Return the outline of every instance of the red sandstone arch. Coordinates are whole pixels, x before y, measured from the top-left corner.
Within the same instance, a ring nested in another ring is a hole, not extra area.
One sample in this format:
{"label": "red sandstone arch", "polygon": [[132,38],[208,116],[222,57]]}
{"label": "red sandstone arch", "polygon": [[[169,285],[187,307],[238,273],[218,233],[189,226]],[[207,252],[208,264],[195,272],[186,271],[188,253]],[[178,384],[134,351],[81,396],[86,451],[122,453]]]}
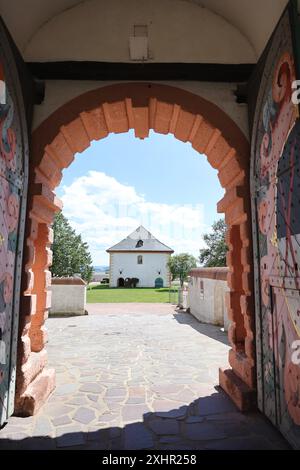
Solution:
{"label": "red sandstone arch", "polygon": [[46,335],[44,324],[50,304],[49,288],[51,277],[48,269],[51,262],[52,222],[54,214],[61,206],[53,191],[62,179],[62,170],[71,164],[75,153],[84,151],[92,141],[106,137],[110,133],[119,133],[134,129],[136,137],[147,138],[150,129],[162,134],[173,133],[176,138],[184,142],[188,142],[200,153],[206,154],[209,162],[218,172],[220,183],[225,189],[225,195],[218,205],[218,212],[224,212],[228,229],[227,240],[229,248],[228,259],[228,282],[230,289],[228,296],[228,310],[232,324],[228,333],[232,348],[229,354],[229,359],[232,369],[220,372],[220,384],[229,393],[240,408],[247,409],[253,399],[256,381],[255,373],[254,319],[253,304],[251,226],[249,195],[249,146],[247,140],[236,124],[217,106],[194,94],[169,86],[144,83],[128,83],[103,87],[79,96],[58,109],[34,131],[32,139],[30,186],[28,203],[27,236],[24,252],[23,298],[20,319],[16,400],[16,414],[28,415],[35,413],[54,387],[54,371],[45,368],[47,355],[45,349]]}

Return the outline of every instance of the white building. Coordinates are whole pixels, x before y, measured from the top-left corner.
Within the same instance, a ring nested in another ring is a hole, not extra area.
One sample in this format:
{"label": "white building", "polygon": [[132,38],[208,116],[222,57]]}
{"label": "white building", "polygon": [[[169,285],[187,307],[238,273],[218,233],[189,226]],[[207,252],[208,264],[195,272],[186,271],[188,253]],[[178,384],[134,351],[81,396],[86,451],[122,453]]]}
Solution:
{"label": "white building", "polygon": [[107,250],[110,256],[110,287],[120,287],[128,285],[128,279],[137,278],[139,281],[136,287],[158,287],[169,286],[170,282],[170,274],[167,266],[167,262],[170,256],[174,251],[170,248],[159,241],[147,230],[142,225],[120,242]]}

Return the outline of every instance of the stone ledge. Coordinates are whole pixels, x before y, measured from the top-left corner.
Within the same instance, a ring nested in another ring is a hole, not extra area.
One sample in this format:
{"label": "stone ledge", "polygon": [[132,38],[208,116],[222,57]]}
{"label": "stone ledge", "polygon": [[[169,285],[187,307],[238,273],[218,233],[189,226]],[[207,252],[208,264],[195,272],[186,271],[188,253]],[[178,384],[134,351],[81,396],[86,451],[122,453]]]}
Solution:
{"label": "stone ledge", "polygon": [[220,386],[232,400],[238,408],[239,410],[243,412],[255,410],[257,408],[256,395],[256,390],[250,388],[236,375],[232,369],[225,369],[219,368],[219,384]]}
{"label": "stone ledge", "polygon": [[52,277],[51,280],[51,284],[54,285],[87,285],[87,284],[84,280],[79,277]]}
{"label": "stone ledge", "polygon": [[16,399],[15,407],[14,416],[28,417],[34,415],[38,412],[41,407],[47,400],[49,396],[55,388],[55,369],[44,369],[30,384],[26,390],[26,392]]}
{"label": "stone ledge", "polygon": [[84,316],[89,314],[87,310],[83,310],[79,312],[70,312],[56,311],[52,311],[50,310],[48,314],[48,317],[51,318],[58,318],[71,317]]}

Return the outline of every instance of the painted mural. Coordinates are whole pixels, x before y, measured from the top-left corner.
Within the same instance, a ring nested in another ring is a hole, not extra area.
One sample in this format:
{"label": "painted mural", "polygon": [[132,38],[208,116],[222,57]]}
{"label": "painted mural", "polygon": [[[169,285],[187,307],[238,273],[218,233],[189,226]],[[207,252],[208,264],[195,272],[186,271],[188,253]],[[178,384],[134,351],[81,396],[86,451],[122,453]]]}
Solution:
{"label": "painted mural", "polygon": [[16,134],[14,128],[14,105],[5,81],[4,68],[0,62],[0,423],[4,420],[7,415],[8,401],[8,391],[11,378],[10,375],[10,361],[12,334],[12,308],[14,284],[18,229],[19,209],[19,192],[17,186],[13,183],[20,171],[16,157]]}
{"label": "painted mural", "polygon": [[300,344],[300,220],[299,212],[300,204],[300,123],[297,106],[292,103],[292,82],[296,79],[294,61],[289,47],[287,51],[283,51],[274,62],[270,61],[271,69],[267,86],[265,90],[256,137],[257,150],[254,168],[256,217],[258,224],[257,234],[258,246],[257,251],[258,259],[260,300],[259,323],[258,329],[262,343],[259,347],[262,352],[258,357],[262,364],[260,380],[262,388],[261,407],[266,414],[281,430],[296,447],[300,447],[300,359],[300,354],[295,354]]}

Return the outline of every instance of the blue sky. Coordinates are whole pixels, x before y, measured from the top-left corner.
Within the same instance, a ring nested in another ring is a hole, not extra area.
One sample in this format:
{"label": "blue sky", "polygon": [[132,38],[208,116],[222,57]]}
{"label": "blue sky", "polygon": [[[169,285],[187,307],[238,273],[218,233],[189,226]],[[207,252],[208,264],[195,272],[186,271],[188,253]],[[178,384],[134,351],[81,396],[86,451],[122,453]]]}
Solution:
{"label": "blue sky", "polygon": [[195,152],[189,144],[176,140],[173,135],[162,135],[151,132],[149,138],[144,140],[136,139],[132,130],[124,134],[111,134],[106,138],[92,144],[85,152],[76,155],[75,160],[65,172],[57,193],[64,203],[63,211],[76,231],[82,234],[84,240],[88,242],[95,265],[107,264],[108,258],[105,250],[125,237],[139,225],[143,225],[159,239],[179,252],[188,251],[196,256],[203,245],[202,235],[219,216],[216,211],[216,204],[222,198],[224,193],[219,183],[216,172],[208,163],[205,156]]}

